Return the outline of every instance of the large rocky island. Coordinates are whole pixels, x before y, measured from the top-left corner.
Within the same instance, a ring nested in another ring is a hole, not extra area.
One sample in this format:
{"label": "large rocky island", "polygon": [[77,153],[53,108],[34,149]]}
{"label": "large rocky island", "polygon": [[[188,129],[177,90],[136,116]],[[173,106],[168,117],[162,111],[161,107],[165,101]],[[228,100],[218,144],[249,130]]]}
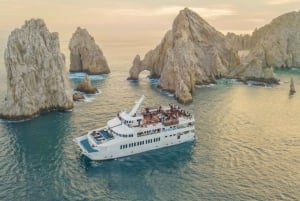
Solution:
{"label": "large rocky island", "polygon": [[[229,33],[225,36],[216,30],[198,15],[186,7],[176,18],[173,23],[172,29],[166,33],[160,44],[153,50],[149,51],[141,61],[139,54],[135,57],[129,73],[130,75],[128,79],[138,79],[139,73],[145,70],[150,71],[150,77],[155,77],[159,78],[159,88],[173,92],[178,100],[183,103],[191,101],[193,89],[195,84],[206,84],[215,82],[215,79],[223,77],[232,78],[236,78],[244,81],[251,80],[260,81],[270,83],[279,83],[273,72],[273,68],[300,67],[300,12],[293,12],[285,14],[276,18],[270,23],[259,29],[255,29],[252,35],[237,35],[233,33]],[[237,53],[240,50],[247,50],[245,55],[241,59]]]}
{"label": "large rocky island", "polygon": [[72,90],[69,85],[69,81],[67,75],[64,55],[60,52],[60,48],[58,34],[49,32],[43,20],[39,19],[31,19],[24,24],[20,29],[16,29],[10,34],[4,56],[7,75],[7,92],[3,107],[1,108],[0,115],[1,118],[14,120],[30,118],[42,112],[56,109],[61,110],[68,110],[73,108]]}
{"label": "large rocky island", "polygon": [[300,68],[300,11],[298,12],[291,12],[280,16],[276,18],[270,23],[266,25],[261,28],[254,31],[251,37],[252,44],[252,48],[249,50],[249,54],[246,56],[245,61],[241,67],[236,69],[232,74],[232,75],[246,79],[259,80],[261,81],[274,83],[278,82],[273,72],[273,68],[288,68],[293,67]]}
{"label": "large rocky island", "polygon": [[95,42],[94,38],[89,34],[87,30],[81,28],[79,26],[73,35],[69,43],[70,57],[70,72],[85,72],[88,74],[106,74],[111,73],[107,63],[106,59],[103,54],[102,50],[99,47]]}
{"label": "large rocky island", "polygon": [[240,64],[239,58],[237,53],[226,40],[225,36],[211,26],[197,14],[186,7],[185,9],[180,11],[179,15],[175,19],[171,30],[167,32],[159,45],[155,49],[148,52],[142,61],[137,54],[134,60],[130,73],[129,79],[137,79],[140,72],[144,70],[150,71],[150,76],[155,77],[159,77],[159,87],[165,90],[175,93],[175,97],[181,102],[186,103],[192,101],[192,94],[195,84],[205,84],[214,83],[216,78],[227,76],[231,70]]}

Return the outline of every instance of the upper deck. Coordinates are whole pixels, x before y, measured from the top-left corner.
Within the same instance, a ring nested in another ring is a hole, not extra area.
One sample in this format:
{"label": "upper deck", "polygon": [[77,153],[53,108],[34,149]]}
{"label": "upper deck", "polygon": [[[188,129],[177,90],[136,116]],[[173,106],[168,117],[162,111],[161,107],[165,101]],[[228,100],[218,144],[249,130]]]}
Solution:
{"label": "upper deck", "polygon": [[[169,107],[164,107],[160,106],[154,107],[147,107],[141,110],[136,112],[131,116],[126,112],[124,112],[118,113],[117,118],[115,118],[114,122],[118,121],[120,125],[124,125],[128,127],[129,128],[136,128],[140,127],[143,128],[148,126],[149,125],[154,125],[160,124],[163,126],[168,126],[177,124],[181,124],[179,123],[184,120],[189,120],[193,119],[193,116],[188,112],[184,110],[179,106],[174,104],[169,104]],[[108,125],[110,126],[108,127],[114,127],[112,123],[112,121],[109,121]]]}
{"label": "upper deck", "polygon": [[144,127],[150,124],[154,124],[161,123],[165,126],[173,125],[179,123],[179,119],[181,118],[192,119],[192,115],[188,112],[184,110],[177,105],[173,104],[169,104],[169,107],[162,107],[160,106],[156,108],[145,108],[142,110],[140,114],[143,118],[143,120],[140,126]]}

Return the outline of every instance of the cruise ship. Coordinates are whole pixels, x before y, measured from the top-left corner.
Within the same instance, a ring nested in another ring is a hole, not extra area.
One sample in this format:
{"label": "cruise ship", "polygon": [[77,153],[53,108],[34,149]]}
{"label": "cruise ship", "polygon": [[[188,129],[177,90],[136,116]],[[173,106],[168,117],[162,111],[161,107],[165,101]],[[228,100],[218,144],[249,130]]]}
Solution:
{"label": "cruise ship", "polygon": [[148,151],[175,145],[194,140],[195,138],[195,129],[194,122],[195,120],[192,114],[184,110],[179,105],[171,104],[168,106],[147,107],[138,111],[139,108],[144,99],[143,95],[135,104],[133,108],[129,112],[123,111],[117,114],[116,117],[108,121],[106,126],[92,130],[80,137],[74,139],[74,142],[80,147],[82,154],[92,160],[97,161],[109,160],[128,156]]}

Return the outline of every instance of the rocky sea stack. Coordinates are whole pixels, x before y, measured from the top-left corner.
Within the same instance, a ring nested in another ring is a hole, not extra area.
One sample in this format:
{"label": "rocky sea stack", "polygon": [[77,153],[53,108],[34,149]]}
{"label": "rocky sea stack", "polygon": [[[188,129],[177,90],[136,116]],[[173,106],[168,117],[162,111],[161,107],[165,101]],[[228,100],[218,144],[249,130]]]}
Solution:
{"label": "rocky sea stack", "polygon": [[60,51],[58,34],[49,32],[43,20],[39,19],[31,19],[24,24],[20,29],[15,29],[10,35],[8,40],[4,58],[7,74],[7,92],[3,107],[1,109],[0,117],[6,119],[18,120],[19,119],[30,118],[44,111],[57,109],[62,110],[68,110],[73,108],[72,92],[67,75],[64,56]]}
{"label": "rocky sea stack", "polygon": [[159,77],[159,87],[165,90],[175,93],[176,98],[181,102],[190,102],[192,98],[191,94],[196,84],[204,84],[215,83],[215,79],[228,75],[232,68],[236,67],[240,62],[238,55],[226,40],[225,36],[211,26],[197,14],[186,7],[185,9],[180,11],[179,15],[175,19],[171,30],[167,32],[159,45],[155,49],[148,52],[142,61],[138,56],[135,57],[132,68],[130,70],[130,75],[128,79],[137,79],[140,72],[144,70],[150,71],[150,77]]}
{"label": "rocky sea stack", "polygon": [[89,78],[87,74],[85,77],[77,87],[76,90],[87,94],[95,94],[99,92],[97,88],[93,87]]}
{"label": "rocky sea stack", "polygon": [[88,74],[106,74],[111,73],[107,63],[106,59],[103,54],[103,53],[99,47],[95,42],[94,38],[89,34],[87,30],[81,28],[79,26],[73,35],[69,43],[70,57],[70,72],[85,72]]}

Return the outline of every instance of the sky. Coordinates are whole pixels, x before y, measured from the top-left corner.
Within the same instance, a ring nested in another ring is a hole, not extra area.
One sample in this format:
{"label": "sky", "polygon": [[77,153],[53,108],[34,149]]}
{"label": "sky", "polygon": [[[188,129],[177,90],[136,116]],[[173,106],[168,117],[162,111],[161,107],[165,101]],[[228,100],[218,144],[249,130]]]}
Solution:
{"label": "sky", "polygon": [[172,27],[172,22],[181,9],[188,7],[196,12],[209,23],[218,30],[225,34],[228,32],[234,32],[238,34],[251,33],[256,28],[258,28],[268,23],[274,18],[288,12],[300,10],[300,0],[208,0],[98,0],[0,0],[0,68],[4,67],[3,56],[9,34],[13,30],[22,26],[25,20],[33,18],[43,18],[50,32],[58,32],[60,41],[61,50],[66,56],[66,62],[69,67],[69,53],[68,44],[72,34],[78,26],[86,28],[95,39],[97,43],[103,51],[107,59],[110,66],[125,67],[130,67],[133,59],[136,54],[140,54],[142,56],[151,49],[158,45],[166,32]]}
{"label": "sky", "polygon": [[269,22],[274,18],[284,13],[292,11],[298,11],[300,8],[300,0],[252,0],[248,1],[242,0],[147,0],[48,0],[0,0],[0,30],[11,30],[22,25],[26,19],[35,18],[41,18],[45,20],[47,25],[56,29],[66,29],[78,26],[101,29],[107,32],[123,32],[124,34],[132,32],[141,32],[157,30],[158,31],[165,31],[171,28],[172,22],[175,17],[182,8],[187,7],[195,11],[217,29],[225,33],[228,31],[239,33],[251,33],[256,27],[260,27]]}

